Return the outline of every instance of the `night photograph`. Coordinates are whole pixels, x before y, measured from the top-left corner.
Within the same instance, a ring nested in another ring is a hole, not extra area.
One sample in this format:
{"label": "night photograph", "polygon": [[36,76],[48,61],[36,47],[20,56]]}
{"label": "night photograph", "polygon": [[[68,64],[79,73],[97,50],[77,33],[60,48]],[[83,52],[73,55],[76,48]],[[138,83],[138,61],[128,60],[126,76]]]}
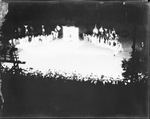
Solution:
{"label": "night photograph", "polygon": [[18,0],[0,0],[0,118],[116,118],[132,118],[149,119],[149,30],[149,26],[150,6],[148,2],[144,1],[120,1],[76,0],[32,0],[28,1]]}

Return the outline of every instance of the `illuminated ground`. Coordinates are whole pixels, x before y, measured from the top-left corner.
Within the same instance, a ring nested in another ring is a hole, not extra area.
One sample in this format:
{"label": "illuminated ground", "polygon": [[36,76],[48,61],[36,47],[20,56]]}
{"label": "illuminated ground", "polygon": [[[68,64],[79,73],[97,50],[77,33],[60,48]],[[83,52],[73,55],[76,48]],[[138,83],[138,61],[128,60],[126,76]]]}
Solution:
{"label": "illuminated ground", "polygon": [[123,71],[121,66],[121,62],[123,58],[128,58],[129,56],[129,52],[125,50],[124,51],[119,53],[115,56],[113,56],[113,50],[101,46],[97,46],[89,42],[84,41],[80,41],[76,42],[70,41],[67,42],[61,39],[60,39],[50,42],[40,43],[36,45],[31,43],[27,46],[26,44],[23,44],[23,50],[19,52],[19,56],[20,60],[25,61],[27,63],[19,66],[23,68],[29,68],[31,67],[35,70],[39,70],[41,71],[45,74],[49,69],[62,72],[64,71],[68,73],[74,72],[79,73],[83,76],[89,76],[91,73],[98,76],[99,77],[102,75],[115,78],[119,76],[120,77],[122,77],[122,73]]}

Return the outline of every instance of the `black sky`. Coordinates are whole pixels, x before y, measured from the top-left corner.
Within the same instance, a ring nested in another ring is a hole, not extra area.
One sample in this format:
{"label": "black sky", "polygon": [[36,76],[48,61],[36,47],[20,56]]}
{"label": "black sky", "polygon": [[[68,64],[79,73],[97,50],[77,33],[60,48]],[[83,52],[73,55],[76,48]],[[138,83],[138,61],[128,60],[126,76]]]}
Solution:
{"label": "black sky", "polygon": [[[28,21],[39,20],[44,19],[49,20],[52,18],[66,18],[70,19],[73,17],[81,18],[86,17],[91,17],[99,19],[100,19],[101,16],[101,19],[108,20],[107,18],[112,18],[109,20],[118,20],[123,21],[127,19],[128,19],[128,22],[133,22],[135,14],[136,14],[137,20],[135,20],[139,23],[142,23],[143,21],[144,16],[146,13],[146,6],[143,2],[143,4],[139,3],[128,3],[125,5],[124,6],[122,2],[107,2],[103,4],[101,4],[97,2],[72,2],[32,2],[11,2],[9,5],[9,12],[7,16],[7,17],[15,22]],[[128,16],[125,16],[127,12]]]}
{"label": "black sky", "polygon": [[4,24],[3,25],[2,29],[5,34],[5,35],[10,36],[16,27],[20,26],[20,27],[24,25],[25,24],[31,25],[35,27],[40,27],[41,24],[43,24],[47,27],[51,27],[52,28],[56,26],[57,24],[64,25],[72,25],[88,27],[89,26],[94,26],[95,24],[102,25],[106,25],[106,27],[117,27],[116,24],[120,24],[122,28],[124,27],[128,27],[129,30],[131,25],[135,23],[141,27],[142,25],[144,29],[144,27],[147,23],[147,11],[148,13],[147,5],[144,3],[134,2],[130,2],[123,5],[123,2],[105,2],[102,4],[98,2],[9,2],[9,11],[7,15],[6,16],[6,20]]}

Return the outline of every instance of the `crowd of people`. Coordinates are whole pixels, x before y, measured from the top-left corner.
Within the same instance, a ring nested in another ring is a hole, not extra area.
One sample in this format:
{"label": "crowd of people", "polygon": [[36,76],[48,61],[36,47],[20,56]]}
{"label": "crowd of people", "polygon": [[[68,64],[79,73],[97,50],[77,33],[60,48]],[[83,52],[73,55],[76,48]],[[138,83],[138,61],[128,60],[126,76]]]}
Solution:
{"label": "crowd of people", "polygon": [[[100,46],[112,49],[114,52],[114,54],[112,55],[116,56],[119,52],[123,51],[123,49],[122,44],[118,41],[119,39],[118,35],[116,33],[115,29],[111,30],[106,28],[100,27],[99,30],[95,24],[95,26],[92,34],[89,34],[83,33],[83,40],[87,41]],[[62,31],[62,27],[58,25],[57,25],[53,31],[51,31],[51,34],[45,34],[45,28],[43,24],[41,28],[42,34],[43,35],[38,35],[36,36],[31,34],[28,28],[28,25],[24,25],[25,31],[26,36],[21,38],[20,37],[11,39],[9,41],[9,45],[12,47],[22,48],[29,45],[37,45],[43,43],[47,43],[57,39],[60,38],[60,35]],[[19,31],[18,32],[19,34]]]}
{"label": "crowd of people", "polygon": [[[58,36],[60,29],[61,31],[61,27],[57,25],[54,31],[51,31],[51,34],[47,35],[45,33],[45,29],[43,24],[42,27],[42,35],[37,35],[39,36],[31,35],[33,34],[29,32],[32,30],[29,31],[28,25],[24,25],[25,31],[25,35],[26,33],[25,37],[21,37],[10,39],[8,44],[4,44],[0,43],[1,57],[1,59],[8,60],[8,59],[10,60],[14,60],[14,58],[17,58],[17,51],[18,49],[16,48],[21,48],[22,50],[22,48],[27,46],[30,45],[37,45],[43,42],[48,42],[52,41],[56,39],[58,39],[59,35]],[[18,37],[21,32],[21,30],[19,27],[18,30]]]}
{"label": "crowd of people", "polygon": [[96,83],[101,82],[103,85],[108,84],[113,84],[113,85],[121,83],[121,82],[125,84],[126,86],[129,82],[130,84],[130,80],[125,81],[121,76],[116,77],[118,78],[113,78],[113,76],[106,76],[102,75],[100,76],[90,73],[92,74],[87,75],[83,75],[79,73],[75,72],[77,71],[72,72],[68,72],[56,70],[51,70],[51,69],[45,74],[44,74],[40,71],[39,70],[35,70],[32,68],[26,68],[28,69],[23,69],[21,72],[22,75],[26,76],[30,75],[31,76],[39,76],[43,78],[47,78],[54,79],[57,81],[59,79],[65,80],[66,81],[68,80],[73,81],[73,80],[81,82],[89,82],[93,84],[98,84]]}
{"label": "crowd of people", "polygon": [[[114,51],[114,55],[115,55],[119,52],[123,51],[123,49],[122,44],[117,40],[119,40],[119,36],[116,33],[115,29],[113,27],[113,30],[107,29],[108,28],[103,28],[102,26],[98,29],[96,25],[95,26],[92,32],[94,33],[90,34],[83,33],[83,40],[93,43],[97,45],[98,45],[112,49]],[[25,37],[21,38],[16,38],[9,40],[9,42],[11,45],[15,45],[23,43],[32,43],[37,44],[41,42],[47,42],[52,41],[59,38],[61,33],[60,32],[62,29],[58,24],[52,32],[51,30],[51,34],[45,34],[45,27],[43,24],[41,27],[42,35],[35,36],[30,33],[32,30],[31,28],[29,31],[28,25],[24,25],[25,31]],[[18,28],[18,33],[21,32]]]}
{"label": "crowd of people", "polygon": [[[45,79],[47,78],[50,79],[54,79],[56,81],[60,79],[64,81],[64,82],[67,81],[74,81],[85,82],[89,82],[95,85],[99,82],[100,82],[104,85],[110,84],[115,85],[120,84],[120,83],[125,85],[129,85],[127,84],[131,83],[131,80],[125,80],[122,78],[118,76],[118,78],[114,78],[110,76],[110,77],[102,75],[100,76],[95,75],[91,73],[92,74],[87,75],[83,75],[79,73],[75,72],[71,72],[69,73],[64,71],[54,70],[50,70],[45,74],[44,74],[40,71],[39,70],[35,70],[32,68],[29,68],[25,69],[19,69],[20,71],[20,75],[25,76],[30,76],[28,77],[34,76]],[[12,70],[8,67],[4,65],[3,66],[3,70],[8,71]]]}
{"label": "crowd of people", "polygon": [[21,38],[14,38],[9,40],[9,44],[13,46],[17,46],[19,44],[23,44],[23,45],[31,43],[30,44],[38,45],[37,44],[44,42],[50,42],[56,39],[58,39],[60,30],[61,30],[61,27],[57,25],[54,31],[51,31],[51,34],[47,35],[45,33],[45,29],[43,24],[42,27],[42,35],[36,35],[38,36],[30,35],[29,36],[29,32],[26,24],[25,27],[25,32],[26,36]]}
{"label": "crowd of people", "polygon": [[[119,84],[112,85],[116,82],[112,80],[112,83],[110,80],[106,81],[95,80],[90,77],[87,81],[83,80],[68,80],[68,78],[63,77],[58,74],[49,74],[53,77],[49,78],[47,75],[47,77],[43,77],[39,74],[33,75],[32,76],[30,72],[28,75],[21,75],[17,74],[13,76],[9,70],[8,71],[4,71],[3,76],[3,85],[2,87],[4,92],[3,93],[5,101],[3,111],[6,117],[10,113],[8,112],[12,112],[13,116],[19,115],[18,116],[24,116],[39,114],[38,116],[44,115],[45,116],[50,116],[55,114],[57,116],[61,114],[65,114],[62,116],[71,115],[82,115],[84,116],[88,114],[95,115],[101,114],[99,115],[109,114],[104,112],[113,112],[115,116],[117,114],[121,114],[123,115],[128,113],[129,116],[135,109],[139,114],[139,110],[137,111],[137,106],[134,108],[135,104],[134,102],[138,103],[144,110],[147,108],[143,108],[147,103],[147,102],[145,97],[147,93],[147,83],[138,83],[140,82],[133,83],[129,83],[122,81],[115,81]],[[73,113],[70,114],[70,109],[76,109],[73,111],[71,110]],[[86,110],[83,114],[83,110]],[[117,108],[118,110],[114,112]],[[140,100],[139,98],[140,95]]]}
{"label": "crowd of people", "polygon": [[87,34],[83,33],[83,39],[86,41],[93,43],[97,45],[103,46],[108,48],[112,48],[110,49],[114,50],[114,54],[115,56],[118,52],[123,51],[123,49],[122,44],[118,41],[119,37],[116,33],[115,29],[113,27],[113,30],[111,30],[106,28],[100,27],[99,30],[95,24],[95,27],[94,27],[92,35],[91,34]]}

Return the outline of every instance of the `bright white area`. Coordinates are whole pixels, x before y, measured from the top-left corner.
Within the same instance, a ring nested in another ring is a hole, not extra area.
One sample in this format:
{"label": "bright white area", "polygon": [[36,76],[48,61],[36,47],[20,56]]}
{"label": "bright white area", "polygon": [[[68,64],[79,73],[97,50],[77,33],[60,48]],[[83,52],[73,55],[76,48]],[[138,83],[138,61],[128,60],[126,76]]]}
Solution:
{"label": "bright white area", "polygon": [[19,59],[22,61],[26,61],[26,64],[20,64],[20,67],[26,69],[32,67],[34,71],[38,70],[43,72],[45,75],[49,69],[57,71],[65,72],[69,73],[74,72],[79,73],[83,76],[90,76],[91,73],[99,77],[102,75],[109,77],[117,78],[118,77],[122,78],[122,73],[123,71],[121,65],[123,57],[124,57],[121,52],[119,53],[115,56],[113,54],[114,51],[106,47],[98,46],[89,42],[85,41],[80,41],[76,42],[72,41],[66,41],[62,39],[58,39],[50,42],[42,42],[36,45],[31,43],[27,43],[21,44],[17,46],[19,47],[22,45],[24,46],[22,50],[19,53]]}
{"label": "bright white area", "polygon": [[67,41],[70,40],[75,40],[73,41],[78,40],[79,40],[79,28],[73,26],[67,27],[69,26],[63,26],[63,39]]}
{"label": "bright white area", "polygon": [[[118,42],[121,47],[118,47],[118,45],[114,46],[110,45],[107,41],[113,42],[116,40],[106,40],[106,44],[105,42],[104,44],[104,39],[102,37],[99,43],[98,38],[94,36],[90,36],[90,40],[92,40],[92,42],[91,42],[85,39],[89,37],[85,33],[83,42],[79,40],[78,35],[79,29],[75,27],[67,27],[63,26],[63,39],[59,39],[57,34],[58,34],[57,30],[52,32],[54,32],[54,33],[47,36],[43,36],[32,37],[32,38],[31,42],[28,41],[28,37],[23,38],[19,40],[19,44],[16,44],[16,46],[19,50],[19,60],[24,61],[27,63],[25,64],[20,64],[20,67],[26,69],[33,68],[32,72],[33,71],[37,71],[38,70],[45,74],[50,70],[55,72],[56,71],[63,74],[65,73],[70,74],[74,73],[82,75],[82,77],[87,77],[91,76],[91,74],[97,78],[98,77],[100,78],[102,75],[108,78],[111,77],[118,80],[123,78],[122,76],[123,70],[121,65],[122,63],[123,58],[129,58],[128,52],[125,51],[127,50],[119,50],[123,46]],[[9,67],[11,65],[5,64]],[[57,37],[54,36],[56,35]]]}

